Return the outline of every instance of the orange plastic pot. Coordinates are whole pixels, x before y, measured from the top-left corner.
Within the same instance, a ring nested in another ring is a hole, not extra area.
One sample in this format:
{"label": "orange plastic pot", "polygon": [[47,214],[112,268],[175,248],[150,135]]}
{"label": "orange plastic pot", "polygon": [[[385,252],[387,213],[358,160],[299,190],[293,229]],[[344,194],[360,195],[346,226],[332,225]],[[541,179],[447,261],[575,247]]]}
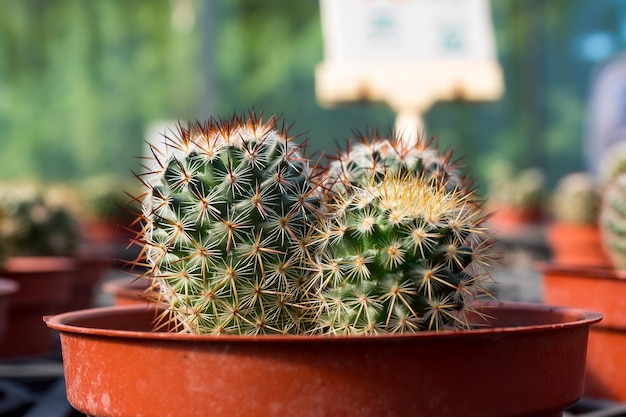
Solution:
{"label": "orange plastic pot", "polygon": [[537,225],[541,223],[543,215],[540,209],[523,209],[505,205],[497,204],[491,207],[490,210],[491,214],[488,221],[490,227],[502,234],[515,234],[529,225]]}
{"label": "orange plastic pot", "polygon": [[11,296],[7,327],[4,339],[0,345],[0,357],[30,356],[50,353],[54,346],[55,334],[41,324],[41,315],[56,314],[63,310],[69,300],[74,277],[75,262],[72,258],[56,257],[22,256],[9,258],[0,272],[0,276],[17,282],[20,289]]}
{"label": "orange plastic pot", "polygon": [[582,225],[554,222],[546,229],[546,239],[550,248],[553,262],[564,265],[568,265],[598,267],[611,267],[612,265],[603,247],[600,229],[595,225]]}
{"label": "orange plastic pot", "polygon": [[553,264],[542,264],[540,268],[543,275],[544,299],[546,303],[600,311],[604,317],[602,323],[591,329],[589,340],[587,374],[585,396],[607,399],[626,403],[626,331],[626,279],[614,270],[606,268],[578,267]]}
{"label": "orange plastic pot", "polygon": [[225,416],[268,417],[272,416],[433,417],[512,417],[516,416],[555,417],[582,396],[588,328],[602,318],[598,313],[540,305],[503,303],[487,305],[482,310],[493,317],[487,327],[469,331],[356,337],[290,336],[205,336],[150,332],[155,311],[142,306],[118,306],[67,313],[45,319],[49,327],[60,331],[68,399],[76,409],[91,416]]}

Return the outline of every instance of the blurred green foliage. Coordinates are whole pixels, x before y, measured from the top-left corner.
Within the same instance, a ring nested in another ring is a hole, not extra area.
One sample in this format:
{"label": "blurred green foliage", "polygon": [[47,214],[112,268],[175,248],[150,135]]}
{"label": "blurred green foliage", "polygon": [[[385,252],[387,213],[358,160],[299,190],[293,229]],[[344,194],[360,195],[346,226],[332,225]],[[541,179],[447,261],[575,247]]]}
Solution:
{"label": "blurred green foliage", "polygon": [[[317,0],[101,0],[0,0],[0,179],[42,178],[48,180],[73,180],[106,173],[128,176],[139,167],[145,130],[149,123],[158,119],[201,120],[212,114],[225,116],[248,109],[284,115],[285,123],[294,123],[293,134],[305,132],[313,151],[333,150],[335,143],[343,143],[353,130],[379,125],[383,131],[392,128],[395,115],[383,104],[359,104],[333,109],[320,108],[314,97],[314,67],[324,58]],[[444,103],[436,105],[425,117],[429,134],[439,134],[444,145],[459,147],[472,174],[484,178],[491,164],[504,157],[520,168],[531,166],[544,168],[551,183],[565,173],[583,167],[581,146],[588,78],[595,63],[579,59],[573,52],[573,41],[585,31],[601,29],[618,34],[624,22],[618,17],[625,4],[610,0],[492,0],[499,57],[505,70],[506,96],[496,103]]]}
{"label": "blurred green foliage", "polygon": [[57,1],[21,0],[3,0],[0,18],[0,48],[4,56],[0,70],[0,133],[2,143],[0,174],[5,178],[32,176],[48,179],[65,179],[108,170],[126,171],[137,162],[132,159],[140,154],[143,125],[150,119],[175,115],[187,116],[197,105],[195,82],[199,69],[195,62],[197,40],[194,34],[177,32],[171,29],[169,3],[165,1],[101,1],[61,0]]}

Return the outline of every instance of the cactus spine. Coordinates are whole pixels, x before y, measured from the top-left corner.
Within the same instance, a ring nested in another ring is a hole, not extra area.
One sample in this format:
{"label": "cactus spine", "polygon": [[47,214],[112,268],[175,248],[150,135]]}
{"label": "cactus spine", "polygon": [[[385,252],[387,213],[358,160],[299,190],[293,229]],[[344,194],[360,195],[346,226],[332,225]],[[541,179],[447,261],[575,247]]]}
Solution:
{"label": "cactus spine", "polygon": [[143,200],[143,219],[145,224],[142,234],[149,266],[148,277],[159,287],[161,300],[171,306],[167,318],[178,331],[202,334],[221,334],[304,333],[309,331],[307,302],[315,286],[316,273],[308,243],[310,225],[319,214],[318,192],[314,182],[315,170],[301,153],[303,148],[295,144],[285,129],[279,129],[274,118],[265,121],[253,114],[246,118],[237,116],[179,128],[178,137],[166,138],[167,152],[162,156],[154,149],[160,167],[142,178],[148,190]]}
{"label": "cactus spine", "polygon": [[422,139],[415,145],[405,145],[398,139],[363,139],[348,153],[342,154],[331,169],[330,178],[336,186],[328,201],[330,215],[318,230],[318,238],[331,254],[328,262],[322,262],[326,286],[321,295],[325,300],[319,326],[329,334],[362,334],[467,328],[471,302],[487,292],[481,284],[488,275],[483,268],[489,263],[486,249],[490,246],[488,233],[481,225],[485,218],[482,206],[457,172],[455,165],[450,162],[452,154],[440,154]]}

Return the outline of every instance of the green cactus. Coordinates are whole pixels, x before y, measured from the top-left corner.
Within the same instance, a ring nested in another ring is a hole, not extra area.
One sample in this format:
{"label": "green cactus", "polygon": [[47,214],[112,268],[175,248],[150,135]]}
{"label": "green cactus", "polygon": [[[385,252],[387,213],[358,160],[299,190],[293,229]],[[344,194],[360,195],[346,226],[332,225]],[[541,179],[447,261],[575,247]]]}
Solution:
{"label": "green cactus", "polygon": [[133,203],[129,195],[135,195],[140,192],[139,187],[136,181],[132,181],[118,175],[106,174],[102,174],[85,179],[76,185],[76,189],[79,197],[82,210],[88,218],[114,221],[126,226],[134,220],[131,210],[137,208],[131,207]]}
{"label": "green cactus", "polygon": [[170,306],[165,319],[178,331],[199,334],[229,334],[306,333],[312,329],[309,304],[316,291],[319,276],[309,242],[311,226],[319,215],[319,191],[315,180],[317,171],[302,154],[304,147],[296,144],[285,129],[278,127],[274,118],[265,121],[253,114],[248,117],[234,116],[228,119],[216,119],[179,128],[178,137],[166,138],[166,153],[153,146],[158,168],[140,177],[149,190],[144,198],[142,240],[145,246],[149,270],[147,275],[160,290],[160,299]]}
{"label": "green cactus", "polygon": [[7,218],[4,228],[4,233],[9,254],[20,255],[61,256],[71,256],[76,255],[79,249],[81,240],[81,231],[76,216],[64,202],[53,186],[45,186],[41,184],[26,183],[22,184],[0,184],[0,203]]}
{"label": "green cactus", "polygon": [[598,219],[598,215],[600,204],[600,193],[592,178],[588,173],[582,172],[575,172],[567,175],[560,179],[556,187],[552,197],[552,212],[555,220],[566,223],[581,224],[596,224]]}
{"label": "green cactus", "polygon": [[621,140],[608,147],[602,155],[599,171],[599,183],[603,185],[607,184],[618,175],[625,171],[626,171],[626,141]]}
{"label": "green cactus", "polygon": [[420,138],[414,143],[406,143],[401,137],[394,134],[382,135],[376,130],[372,132],[355,132],[356,141],[350,143],[346,150],[340,151],[328,167],[328,180],[337,189],[345,190],[348,185],[362,185],[370,182],[372,178],[380,181],[386,174],[398,174],[411,173],[415,175],[426,175],[430,178],[443,182],[450,189],[468,190],[467,178],[462,176],[451,151],[441,152],[433,146],[435,140]]}
{"label": "green cactus", "polygon": [[473,301],[487,293],[482,284],[488,275],[490,236],[481,225],[485,217],[483,207],[452,161],[452,152],[441,153],[430,147],[431,141],[420,140],[415,145],[404,145],[400,139],[362,139],[348,151],[340,153],[328,169],[317,169],[302,153],[303,146],[295,144],[284,129],[278,129],[274,117],[266,122],[252,114],[246,118],[215,119],[179,128],[176,137],[166,138],[165,151],[154,145],[156,169],[139,176],[148,191],[137,199],[143,201],[142,229],[137,240],[144,246],[143,257],[135,262],[149,267],[146,275],[159,290],[159,300],[169,306],[162,317],[162,325],[176,331],[203,334],[342,334],[398,332],[467,328]]}
{"label": "green cactus", "polygon": [[505,207],[512,209],[524,216],[533,216],[539,214],[544,205],[545,181],[545,174],[541,169],[532,167],[517,170],[510,161],[504,160],[498,160],[491,165],[487,175],[488,183],[488,203],[496,210]]}
{"label": "green cactus", "polygon": [[600,210],[599,221],[600,228],[605,249],[615,268],[622,271],[626,270],[626,173],[622,173],[617,175],[606,187],[603,193]]}
{"label": "green cactus", "polygon": [[[485,218],[482,205],[458,174],[457,167],[450,163],[451,153],[442,155],[422,141],[410,146],[374,139],[354,148],[360,152],[350,152],[353,159],[340,157],[333,170],[341,174],[330,176],[332,184],[340,184],[332,189],[328,201],[330,213],[318,229],[316,238],[327,250],[327,258],[320,262],[324,270],[325,284],[321,293],[320,331],[331,334],[362,334],[469,328],[467,313],[472,310],[471,303],[487,293],[482,283],[489,275],[485,268],[489,263],[488,249],[491,245],[488,233],[481,225]],[[340,175],[349,181],[335,181]],[[384,161],[382,168],[377,166],[378,161]]]}

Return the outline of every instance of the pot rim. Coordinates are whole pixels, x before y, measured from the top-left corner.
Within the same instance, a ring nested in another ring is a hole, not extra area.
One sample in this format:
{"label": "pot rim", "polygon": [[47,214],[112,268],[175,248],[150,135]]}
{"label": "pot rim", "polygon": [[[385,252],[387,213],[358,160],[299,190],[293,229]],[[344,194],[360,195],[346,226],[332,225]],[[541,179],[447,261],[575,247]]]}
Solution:
{"label": "pot rim", "polygon": [[526,312],[530,313],[561,314],[565,319],[553,323],[495,327],[480,327],[470,330],[426,331],[408,334],[359,335],[331,337],[324,335],[258,335],[254,336],[240,335],[203,335],[176,333],[110,329],[84,326],[71,324],[77,320],[82,321],[105,316],[117,316],[122,317],[127,314],[138,314],[152,310],[156,317],[156,306],[132,305],[110,306],[73,311],[45,317],[43,319],[47,326],[62,333],[76,334],[133,339],[187,341],[228,343],[239,342],[284,343],[310,341],[308,342],[338,343],[375,340],[382,341],[430,338],[449,338],[468,337],[472,335],[497,334],[528,332],[536,332],[592,325],[602,320],[602,314],[594,311],[576,308],[546,305],[538,303],[491,301],[484,301],[479,304],[484,313],[488,313],[490,309],[514,309],[521,313]]}
{"label": "pot rim", "polygon": [[33,272],[73,272],[76,267],[76,258],[69,256],[51,256],[29,255],[16,255],[6,259],[2,268],[1,273],[8,274],[15,276],[23,274],[29,274]]}
{"label": "pot rim", "polygon": [[545,274],[567,274],[569,278],[579,278],[586,279],[590,278],[595,279],[606,279],[611,280],[626,281],[626,271],[619,271],[612,267],[608,266],[577,265],[565,264],[554,262],[539,262],[535,264],[537,270]]}

